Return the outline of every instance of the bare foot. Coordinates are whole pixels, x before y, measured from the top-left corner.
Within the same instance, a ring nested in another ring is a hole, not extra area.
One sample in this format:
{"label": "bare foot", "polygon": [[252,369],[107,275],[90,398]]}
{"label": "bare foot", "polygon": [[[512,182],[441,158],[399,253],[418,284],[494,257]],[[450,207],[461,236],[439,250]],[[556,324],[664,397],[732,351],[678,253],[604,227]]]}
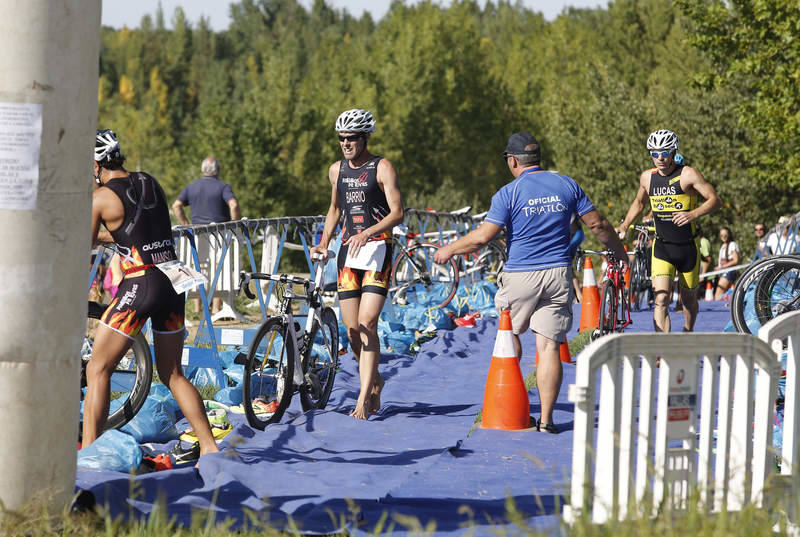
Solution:
{"label": "bare foot", "polygon": [[376,381],[373,385],[372,392],[370,398],[370,409],[372,413],[376,413],[379,411],[381,404],[381,393],[385,383],[384,379],[380,376],[378,376]]}
{"label": "bare foot", "polygon": [[367,406],[365,402],[361,402],[360,397],[358,402],[357,402],[353,412],[350,413],[350,416],[358,419],[367,420],[369,415],[372,413],[371,409]]}

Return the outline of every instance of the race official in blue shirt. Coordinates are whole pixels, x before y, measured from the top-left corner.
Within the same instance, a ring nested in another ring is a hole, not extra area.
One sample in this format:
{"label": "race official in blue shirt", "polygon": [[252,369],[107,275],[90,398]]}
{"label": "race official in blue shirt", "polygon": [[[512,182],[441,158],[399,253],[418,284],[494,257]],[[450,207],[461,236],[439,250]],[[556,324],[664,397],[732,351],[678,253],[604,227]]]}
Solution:
{"label": "race official in blue shirt", "polygon": [[498,309],[511,309],[516,355],[521,358],[522,348],[518,335],[529,327],[535,333],[539,358],[537,382],[541,403],[541,415],[537,426],[541,432],[557,433],[552,413],[563,380],[559,349],[572,325],[572,310],[573,296],[570,246],[570,224],[578,217],[606,247],[614,251],[616,258],[627,265],[627,254],[613,227],[605,217],[599,213],[580,186],[570,177],[540,168],[541,149],[536,139],[529,132],[517,132],[510,137],[503,155],[514,180],[500,189],[493,197],[490,209],[482,225],[460,239],[438,250],[435,256],[436,263],[444,263],[453,256],[472,252],[483,247],[505,227],[508,259],[498,279],[499,289],[494,302]]}

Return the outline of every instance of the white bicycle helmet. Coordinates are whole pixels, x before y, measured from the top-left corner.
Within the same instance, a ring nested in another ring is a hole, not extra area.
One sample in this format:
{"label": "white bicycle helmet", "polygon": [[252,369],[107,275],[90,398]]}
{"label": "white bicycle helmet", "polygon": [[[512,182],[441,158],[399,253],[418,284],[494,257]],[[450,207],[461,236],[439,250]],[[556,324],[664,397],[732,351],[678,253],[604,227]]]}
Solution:
{"label": "white bicycle helmet", "polygon": [[109,129],[97,130],[95,148],[95,161],[102,166],[106,166],[113,162],[120,164],[124,161],[124,156],[122,152],[120,144],[116,137],[115,133]]}
{"label": "white bicycle helmet", "polygon": [[650,134],[647,140],[647,149],[651,151],[654,150],[677,150],[679,147],[678,136],[672,131],[664,129],[654,131]]}
{"label": "white bicycle helmet", "polygon": [[351,109],[342,113],[337,119],[335,125],[336,132],[375,132],[375,127],[376,123],[371,112],[361,109]]}

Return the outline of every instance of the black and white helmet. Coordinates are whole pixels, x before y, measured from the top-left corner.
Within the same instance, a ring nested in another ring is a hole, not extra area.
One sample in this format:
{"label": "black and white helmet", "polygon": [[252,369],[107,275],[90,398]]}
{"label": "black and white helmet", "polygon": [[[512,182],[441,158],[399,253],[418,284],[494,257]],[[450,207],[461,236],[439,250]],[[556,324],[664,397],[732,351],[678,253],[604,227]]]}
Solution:
{"label": "black and white helmet", "polygon": [[647,140],[647,149],[651,151],[654,150],[677,150],[679,147],[678,136],[672,131],[664,129],[654,131],[650,134]]}
{"label": "black and white helmet", "polygon": [[376,123],[371,112],[361,109],[352,109],[344,112],[337,118],[334,129],[338,132],[375,132],[375,127]]}
{"label": "black and white helmet", "polygon": [[95,146],[95,161],[104,167],[113,163],[119,165],[123,163],[125,158],[122,152],[120,144],[116,137],[115,133],[109,129],[97,130]]}

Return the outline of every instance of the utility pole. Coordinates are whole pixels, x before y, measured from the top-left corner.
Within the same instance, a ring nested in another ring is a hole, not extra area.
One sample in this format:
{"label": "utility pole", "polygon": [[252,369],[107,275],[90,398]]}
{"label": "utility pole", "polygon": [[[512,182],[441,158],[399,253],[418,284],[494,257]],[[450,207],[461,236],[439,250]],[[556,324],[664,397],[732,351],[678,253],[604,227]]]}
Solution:
{"label": "utility pole", "polygon": [[85,331],[90,242],[91,170],[97,111],[101,0],[0,0],[0,279],[0,424],[0,500],[6,509],[15,510],[38,498],[53,512],[60,512],[74,495],[79,411],[79,351]]}

